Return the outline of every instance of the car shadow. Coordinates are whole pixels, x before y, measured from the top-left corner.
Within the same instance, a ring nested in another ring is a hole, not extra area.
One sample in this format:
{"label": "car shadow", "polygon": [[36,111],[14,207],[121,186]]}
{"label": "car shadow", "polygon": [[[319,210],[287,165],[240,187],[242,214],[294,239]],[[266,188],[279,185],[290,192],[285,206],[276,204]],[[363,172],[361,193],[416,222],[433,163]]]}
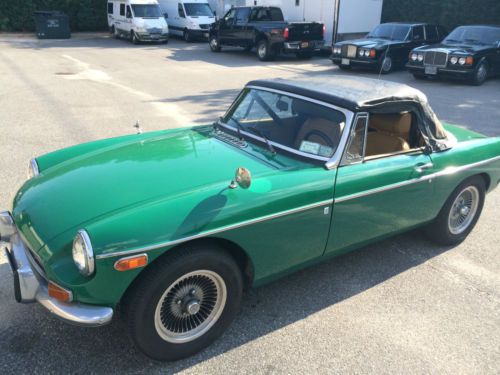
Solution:
{"label": "car shadow", "polygon": [[[273,283],[245,292],[240,313],[225,334],[207,349],[187,359],[171,363],[160,363],[149,359],[137,351],[127,337],[125,323],[115,318],[112,324],[98,329],[76,327],[64,323],[53,317],[39,305],[22,305],[14,303],[11,285],[1,287],[1,297],[4,303],[0,305],[0,311],[2,315],[0,349],[3,354],[3,367],[22,373],[33,372],[59,372],[62,358],[74,358],[77,350],[80,360],[76,362],[65,361],[64,370],[70,373],[84,372],[88,369],[99,372],[104,368],[110,369],[114,372],[127,373],[158,371],[171,373],[183,370],[232,350],[308,317],[333,305],[341,303],[437,256],[450,249],[431,245],[423,239],[420,231],[413,231],[305,269]],[[8,264],[0,265],[0,279],[7,282]]]}

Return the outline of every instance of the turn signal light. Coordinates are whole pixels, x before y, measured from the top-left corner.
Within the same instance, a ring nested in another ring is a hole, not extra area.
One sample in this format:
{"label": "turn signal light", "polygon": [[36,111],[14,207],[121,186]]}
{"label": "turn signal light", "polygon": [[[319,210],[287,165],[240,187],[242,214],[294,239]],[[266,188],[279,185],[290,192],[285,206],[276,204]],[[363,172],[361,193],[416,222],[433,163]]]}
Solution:
{"label": "turn signal light", "polygon": [[286,27],[283,32],[283,37],[286,39],[290,38],[289,37],[289,29],[290,28]]}
{"label": "turn signal light", "polygon": [[473,63],[473,57],[471,56],[467,56],[466,59],[466,65],[472,65]]}
{"label": "turn signal light", "polygon": [[50,281],[49,280],[48,287],[48,294],[49,296],[62,302],[71,302],[72,298],[72,292],[65,289],[54,283]]}
{"label": "turn signal light", "polygon": [[114,268],[118,271],[122,271],[120,272],[131,270],[137,268],[144,267],[148,262],[148,258],[147,254],[139,254],[141,255],[137,255],[129,257],[123,258],[114,263]]}
{"label": "turn signal light", "polygon": [[373,58],[374,57],[376,56],[376,51],[375,49],[371,49],[369,53],[369,56]]}

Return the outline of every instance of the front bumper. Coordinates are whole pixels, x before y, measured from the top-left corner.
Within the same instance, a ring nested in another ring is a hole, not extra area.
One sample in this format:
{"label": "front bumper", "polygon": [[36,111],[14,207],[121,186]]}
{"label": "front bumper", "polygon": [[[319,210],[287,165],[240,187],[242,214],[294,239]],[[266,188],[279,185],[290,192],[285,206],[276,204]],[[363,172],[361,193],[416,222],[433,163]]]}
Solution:
{"label": "front bumper", "polygon": [[16,300],[21,303],[27,303],[38,302],[52,313],[61,319],[69,323],[82,326],[99,326],[107,324],[111,321],[113,314],[113,309],[109,307],[89,305],[75,302],[67,303],[61,302],[49,296],[48,291],[48,283],[42,271],[35,261],[23,242],[11,216],[7,211],[0,213],[0,250],[4,251],[8,260],[13,274],[14,282],[14,291]]}
{"label": "front bumper", "polygon": [[140,41],[145,42],[164,42],[169,40],[169,34],[147,33],[140,32],[136,32],[137,37]]}
{"label": "front bumper", "polygon": [[436,74],[427,74],[425,71],[425,66],[421,65],[416,65],[409,63],[405,65],[407,69],[411,73],[424,75],[430,77],[441,77],[448,78],[461,79],[466,80],[472,78],[474,74],[474,68],[452,69],[445,67],[436,67]]}
{"label": "front bumper", "polygon": [[341,56],[337,55],[332,55],[330,58],[334,64],[338,65],[338,66],[342,65],[343,66],[362,67],[369,68],[377,68],[379,65],[379,60],[376,58],[363,59],[353,58],[342,58]]}

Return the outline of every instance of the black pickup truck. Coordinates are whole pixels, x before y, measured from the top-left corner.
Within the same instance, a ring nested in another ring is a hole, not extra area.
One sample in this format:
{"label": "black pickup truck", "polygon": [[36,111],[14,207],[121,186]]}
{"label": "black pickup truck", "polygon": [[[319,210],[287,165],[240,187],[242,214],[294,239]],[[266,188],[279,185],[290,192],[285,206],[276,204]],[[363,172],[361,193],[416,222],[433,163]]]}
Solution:
{"label": "black pickup truck", "polygon": [[268,7],[256,6],[254,7],[234,7],[227,12],[225,16],[211,26],[209,37],[209,44],[212,52],[220,52],[223,46],[238,46],[250,51],[256,46],[258,58],[263,61],[270,60],[280,52],[289,53],[294,53],[300,58],[310,58],[315,50],[319,50],[323,46],[325,29],[323,23],[313,22],[295,22],[291,23],[285,22],[281,9],[277,7]]}

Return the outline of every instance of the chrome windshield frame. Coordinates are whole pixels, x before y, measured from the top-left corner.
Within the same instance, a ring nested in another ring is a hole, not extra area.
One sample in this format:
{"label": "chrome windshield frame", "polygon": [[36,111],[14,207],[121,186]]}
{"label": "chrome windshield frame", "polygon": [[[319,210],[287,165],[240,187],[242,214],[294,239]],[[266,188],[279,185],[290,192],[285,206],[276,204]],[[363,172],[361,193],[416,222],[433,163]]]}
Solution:
{"label": "chrome windshield frame", "polygon": [[[339,165],[347,142],[351,131],[352,123],[355,114],[351,111],[341,107],[328,103],[290,92],[260,86],[248,85],[245,89],[252,89],[280,94],[306,101],[336,110],[344,114],[345,118],[345,125],[338,145],[332,157],[323,157],[303,152],[270,140],[269,143],[274,147],[291,153],[296,155],[314,160],[325,162],[325,169],[334,169]],[[241,133],[248,137],[261,142],[266,143],[264,139],[255,134],[242,130]],[[219,120],[218,125],[232,131],[238,131],[235,127],[229,125]],[[226,113],[230,112],[236,103],[241,94],[240,93]]]}

